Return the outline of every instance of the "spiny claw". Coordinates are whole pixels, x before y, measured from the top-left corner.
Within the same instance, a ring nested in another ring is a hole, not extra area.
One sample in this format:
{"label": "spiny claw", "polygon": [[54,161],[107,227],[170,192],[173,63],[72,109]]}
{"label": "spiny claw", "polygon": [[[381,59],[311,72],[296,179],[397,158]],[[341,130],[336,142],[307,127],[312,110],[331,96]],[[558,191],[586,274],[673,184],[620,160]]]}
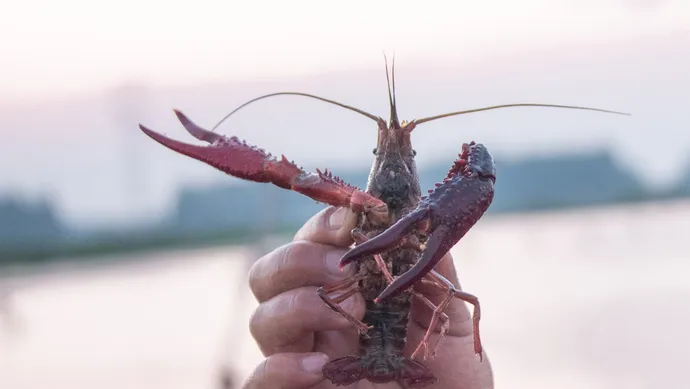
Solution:
{"label": "spiny claw", "polygon": [[[203,133],[194,132],[189,129],[194,127],[186,127],[190,133],[201,139],[208,141],[211,146],[200,146],[188,144],[172,139],[151,130],[140,124],[140,129],[147,135],[156,141],[172,150],[212,166],[226,173],[236,177],[257,182],[271,182],[273,177],[263,164],[270,156],[260,150],[241,141],[235,137],[229,138],[215,134],[215,139],[211,141],[211,136]],[[285,160],[281,164],[282,175],[296,175],[302,170]],[[273,183],[283,188],[290,189],[280,179]]]}
{"label": "spiny claw", "polygon": [[340,260],[340,267],[343,268],[348,264],[352,262],[363,258],[370,255],[380,254],[393,248],[400,243],[404,235],[413,227],[423,220],[429,212],[429,208],[418,208],[401,219],[392,226],[377,236],[353,248],[344,254]]}
{"label": "spiny claw", "polygon": [[380,293],[374,301],[377,304],[393,295],[410,287],[433,269],[456,242],[449,226],[441,225],[432,232],[427,241],[426,246],[419,261],[415,263],[412,268],[397,278]]}
{"label": "spiny claw", "polygon": [[423,234],[430,233],[421,256],[414,266],[394,280],[373,302],[378,303],[401,292],[410,287],[433,269],[443,257],[470,229],[482,216],[493,200],[495,175],[495,168],[493,158],[484,145],[472,143],[463,145],[461,153],[444,180],[427,198],[423,198],[416,209],[379,235],[351,249],[340,259],[341,266],[370,255],[378,254],[394,248],[405,240],[405,235],[410,233],[413,226],[424,226],[418,230]]}
{"label": "spiny claw", "polygon": [[193,136],[198,139],[210,143],[216,142],[222,138],[222,136],[214,132],[206,130],[200,127],[187,118],[182,112],[176,109],[173,109],[174,112],[187,131]]}
{"label": "spiny claw", "polygon": [[266,152],[235,137],[228,137],[203,129],[194,123],[178,110],[173,111],[188,132],[197,139],[210,143],[207,147],[188,144],[174,140],[151,130],[140,124],[140,129],[147,135],[159,143],[172,150],[205,163],[217,169],[235,177],[256,182],[271,183],[279,187],[292,190],[329,205],[350,207],[356,212],[367,212],[375,220],[385,224],[388,217],[386,204],[378,199],[345,182],[327,171],[314,173],[306,172],[284,156],[277,158]]}

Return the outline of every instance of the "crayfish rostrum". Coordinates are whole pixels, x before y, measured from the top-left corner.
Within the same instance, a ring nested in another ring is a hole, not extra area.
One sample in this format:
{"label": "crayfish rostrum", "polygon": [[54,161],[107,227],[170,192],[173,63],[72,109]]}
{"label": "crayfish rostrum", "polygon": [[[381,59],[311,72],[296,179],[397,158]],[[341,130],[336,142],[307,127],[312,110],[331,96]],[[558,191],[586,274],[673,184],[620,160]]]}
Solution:
{"label": "crayfish rostrum", "polygon": [[[357,226],[351,233],[356,245],[341,258],[341,267],[353,262],[357,269],[355,273],[334,285],[323,286],[317,292],[326,304],[347,318],[360,332],[360,355],[343,357],[330,361],[323,369],[324,375],[336,385],[348,385],[364,378],[374,383],[398,382],[402,387],[413,388],[425,386],[436,381],[434,374],[420,362],[413,360],[424,347],[425,359],[429,356],[429,339],[440,320],[441,324],[440,336],[431,352],[432,357],[449,325],[448,318],[442,311],[455,297],[473,305],[474,349],[481,359],[483,354],[479,333],[480,306],[477,297],[460,290],[433,269],[445,254],[475,225],[492,203],[496,171],[493,158],[485,145],[473,141],[461,145],[461,151],[445,178],[426,197],[422,197],[410,134],[419,124],[450,116],[509,107],[533,106],[589,110],[612,113],[617,112],[585,107],[530,103],[501,105],[449,113],[406,122],[398,120],[395,98],[395,80],[394,63],[392,70],[392,88],[386,63],[390,109],[389,121],[356,108],[314,95],[296,92],[281,92],[258,97],[245,103],[226,116],[257,100],[279,95],[297,95],[320,100],[358,113],[377,122],[378,137],[374,160],[366,189],[362,191],[326,171],[307,172],[284,156],[276,157],[235,137],[227,137],[199,127],[176,109],[177,118],[192,136],[210,144],[205,146],[187,144],[169,138],[140,125],[141,130],[156,141],[172,150],[205,163],[232,176],[257,182],[271,183],[303,194],[319,202],[338,207],[349,207],[359,215]],[[404,354],[412,298],[418,298],[434,312],[425,336],[413,353],[407,358]],[[366,310],[363,320],[356,319],[340,308],[339,304],[356,293],[361,293],[366,301]],[[412,287],[420,282],[435,286],[447,292],[447,298],[437,306]]]}

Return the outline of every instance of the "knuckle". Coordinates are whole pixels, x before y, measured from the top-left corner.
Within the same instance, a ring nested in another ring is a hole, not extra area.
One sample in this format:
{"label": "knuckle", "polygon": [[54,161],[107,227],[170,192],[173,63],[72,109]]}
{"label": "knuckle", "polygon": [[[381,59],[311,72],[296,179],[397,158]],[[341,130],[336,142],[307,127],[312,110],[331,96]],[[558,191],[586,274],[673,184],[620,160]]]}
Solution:
{"label": "knuckle", "polygon": [[303,241],[296,241],[283,246],[278,250],[270,265],[271,269],[268,273],[264,281],[274,289],[285,289],[286,283],[293,283],[295,279],[294,275],[296,270],[301,267],[297,262],[302,262],[306,265],[307,261],[302,261],[302,259],[312,256],[316,253],[313,242]]}
{"label": "knuckle", "polygon": [[295,250],[296,246],[293,242],[288,244],[284,245],[275,251],[275,255],[271,259],[270,270],[266,275],[266,280],[264,280],[272,290],[283,283],[291,262],[291,258],[295,255]]}
{"label": "knuckle", "polygon": [[250,332],[253,338],[259,343],[258,335],[261,331],[262,323],[262,311],[264,304],[260,304],[257,308],[253,310],[252,314],[249,320],[249,326]]}
{"label": "knuckle", "polygon": [[295,317],[303,318],[299,324],[303,329],[319,327],[323,325],[331,325],[340,320],[346,320],[339,314],[322,301],[318,295],[317,288],[308,287],[310,288],[302,288],[296,293],[292,295],[286,309],[294,313]]}
{"label": "knuckle", "polygon": [[273,254],[274,251],[267,254],[257,260],[250,268],[248,276],[248,282],[250,289],[254,295],[258,299],[259,297],[260,287],[262,283],[263,272],[263,268],[269,257]]}
{"label": "knuckle", "polygon": [[323,209],[317,213],[312,216],[295,234],[293,240],[301,240],[308,239],[313,236],[316,232],[322,229],[327,223],[326,219],[333,211],[334,207],[330,206]]}
{"label": "knuckle", "polygon": [[285,356],[279,355],[273,355],[266,358],[256,369],[258,371],[257,375],[261,378],[260,381],[261,385],[256,387],[280,389],[294,388],[294,383],[289,380],[292,371],[285,369],[291,365],[285,363],[286,359]]}
{"label": "knuckle", "polygon": [[252,293],[257,300],[259,299],[258,279],[257,274],[257,266],[260,266],[258,260],[257,262],[253,264],[249,271],[248,277],[248,281],[249,287]]}
{"label": "knuckle", "polygon": [[325,255],[321,255],[319,260],[318,262],[318,266],[322,269],[328,269],[329,267],[329,255],[326,253]]}
{"label": "knuckle", "polygon": [[279,247],[258,260],[249,270],[249,287],[255,297],[260,303],[272,298],[283,292],[316,283],[322,273],[325,265],[325,246],[314,242],[303,240],[298,240]]}
{"label": "knuckle", "polygon": [[303,331],[315,318],[315,301],[316,291],[312,288],[300,288],[279,295],[261,304],[253,311],[249,321],[250,333],[255,340],[264,355],[272,354],[277,349],[296,340],[295,336]]}
{"label": "knuckle", "polygon": [[268,366],[270,357],[260,362],[252,372],[243,386],[243,389],[247,389],[262,388],[269,384],[269,371]]}
{"label": "knuckle", "polygon": [[264,360],[260,369],[261,372],[264,377],[267,377],[273,374],[279,370],[275,368],[277,364],[277,358],[274,356],[269,356]]}
{"label": "knuckle", "polygon": [[306,257],[314,254],[315,243],[305,240],[299,240],[288,244],[289,248],[289,251],[286,255],[286,261],[289,261],[293,259]]}
{"label": "knuckle", "polygon": [[301,316],[307,313],[308,308],[313,305],[313,300],[312,295],[314,291],[310,288],[309,291],[302,288],[295,291],[295,293],[290,294],[288,301],[286,303],[286,308],[287,312],[292,312],[297,315]]}
{"label": "knuckle", "polygon": [[250,289],[258,301],[262,302],[271,297],[270,294],[270,287],[275,281],[285,266],[285,259],[289,254],[291,250],[291,244],[286,244],[275,249],[262,257],[251,266],[248,276]]}
{"label": "knuckle", "polygon": [[315,321],[318,322],[320,318],[320,310],[321,306],[317,304],[316,299],[318,299],[315,288],[302,288],[295,290],[284,296],[283,301],[277,302],[280,306],[276,310],[276,319],[280,318],[283,323],[283,331],[277,334],[275,341],[281,343],[294,332],[300,332],[312,327]]}
{"label": "knuckle", "polygon": [[267,265],[271,270],[267,272],[265,281],[272,286],[279,282],[280,278],[283,274],[287,266],[288,260],[292,253],[295,245],[290,244],[286,244],[274,251],[274,255],[272,255],[270,261]]}

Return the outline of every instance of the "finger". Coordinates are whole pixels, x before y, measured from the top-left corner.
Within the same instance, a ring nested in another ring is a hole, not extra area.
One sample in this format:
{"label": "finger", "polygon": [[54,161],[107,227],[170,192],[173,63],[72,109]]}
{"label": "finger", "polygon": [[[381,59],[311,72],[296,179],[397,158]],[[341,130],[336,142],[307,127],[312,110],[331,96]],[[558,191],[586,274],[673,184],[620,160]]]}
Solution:
{"label": "finger", "polygon": [[302,354],[290,353],[272,355],[259,364],[243,386],[243,389],[263,389],[267,388],[284,389],[298,389],[309,388],[315,385],[324,379],[322,371],[323,366],[328,360],[328,355],[321,353],[308,353]]}
{"label": "finger", "polygon": [[[305,287],[282,293],[259,305],[254,312],[250,320],[250,331],[265,356],[281,352],[304,352],[313,350],[314,342],[313,333],[318,331],[343,330],[352,328],[352,323],[340,314],[332,310],[317,296],[317,287]],[[356,319],[361,320],[364,315],[364,301],[359,293],[338,304]]]}
{"label": "finger", "polygon": [[339,259],[347,251],[345,249],[308,241],[296,241],[280,247],[267,254],[254,263],[249,272],[249,285],[255,297],[260,303],[289,290],[307,286],[319,286],[332,284],[351,274],[353,268],[339,269]]}
{"label": "finger", "polygon": [[315,215],[301,227],[294,237],[294,241],[305,240],[330,245],[342,247],[349,247],[353,242],[350,232],[356,225],[357,219],[357,215],[348,208],[344,208],[328,207]]}

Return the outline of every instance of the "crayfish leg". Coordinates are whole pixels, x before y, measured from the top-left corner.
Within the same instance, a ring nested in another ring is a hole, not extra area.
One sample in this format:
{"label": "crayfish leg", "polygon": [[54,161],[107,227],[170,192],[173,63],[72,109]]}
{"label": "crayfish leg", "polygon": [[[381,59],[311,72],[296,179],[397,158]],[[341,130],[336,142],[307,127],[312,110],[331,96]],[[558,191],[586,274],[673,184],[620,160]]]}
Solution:
{"label": "crayfish leg", "polygon": [[437,312],[443,312],[453,299],[456,298],[473,305],[473,312],[472,316],[473,326],[473,334],[474,350],[479,356],[481,362],[483,359],[483,350],[479,330],[479,324],[481,316],[481,310],[479,301],[477,297],[471,294],[458,289],[448,280],[437,272],[432,270],[425,277],[421,282],[435,286],[445,291],[448,295],[438,306],[433,315],[427,332],[431,331],[435,326],[437,320]]}
{"label": "crayfish leg", "polygon": [[[377,265],[386,279],[390,284],[394,279],[388,268],[388,267],[383,259],[380,254],[374,254],[374,258]],[[366,242],[368,239],[364,233],[360,229],[356,228],[351,231],[351,235],[354,241],[359,244]]]}
{"label": "crayfish leg", "polygon": [[432,310],[432,317],[425,334],[418,346],[413,352],[410,357],[410,359],[414,359],[424,346],[425,350],[425,354],[424,358],[425,360],[429,358],[429,341],[438,321],[441,320],[441,332],[440,330],[439,338],[433,348],[431,355],[432,359],[434,357],[442,339],[446,335],[450,328],[450,319],[443,311],[444,309],[436,305],[421,293],[413,290],[413,295],[419,299]]}
{"label": "crayfish leg", "polygon": [[[355,318],[338,305],[360,291],[359,287],[356,285],[352,285],[359,281],[359,278],[354,276],[350,276],[335,284],[330,286],[324,286],[317,289],[318,296],[334,311],[338,313],[355,325],[359,332],[365,334],[372,327]],[[333,298],[328,295],[338,291],[344,291],[340,296]]]}

